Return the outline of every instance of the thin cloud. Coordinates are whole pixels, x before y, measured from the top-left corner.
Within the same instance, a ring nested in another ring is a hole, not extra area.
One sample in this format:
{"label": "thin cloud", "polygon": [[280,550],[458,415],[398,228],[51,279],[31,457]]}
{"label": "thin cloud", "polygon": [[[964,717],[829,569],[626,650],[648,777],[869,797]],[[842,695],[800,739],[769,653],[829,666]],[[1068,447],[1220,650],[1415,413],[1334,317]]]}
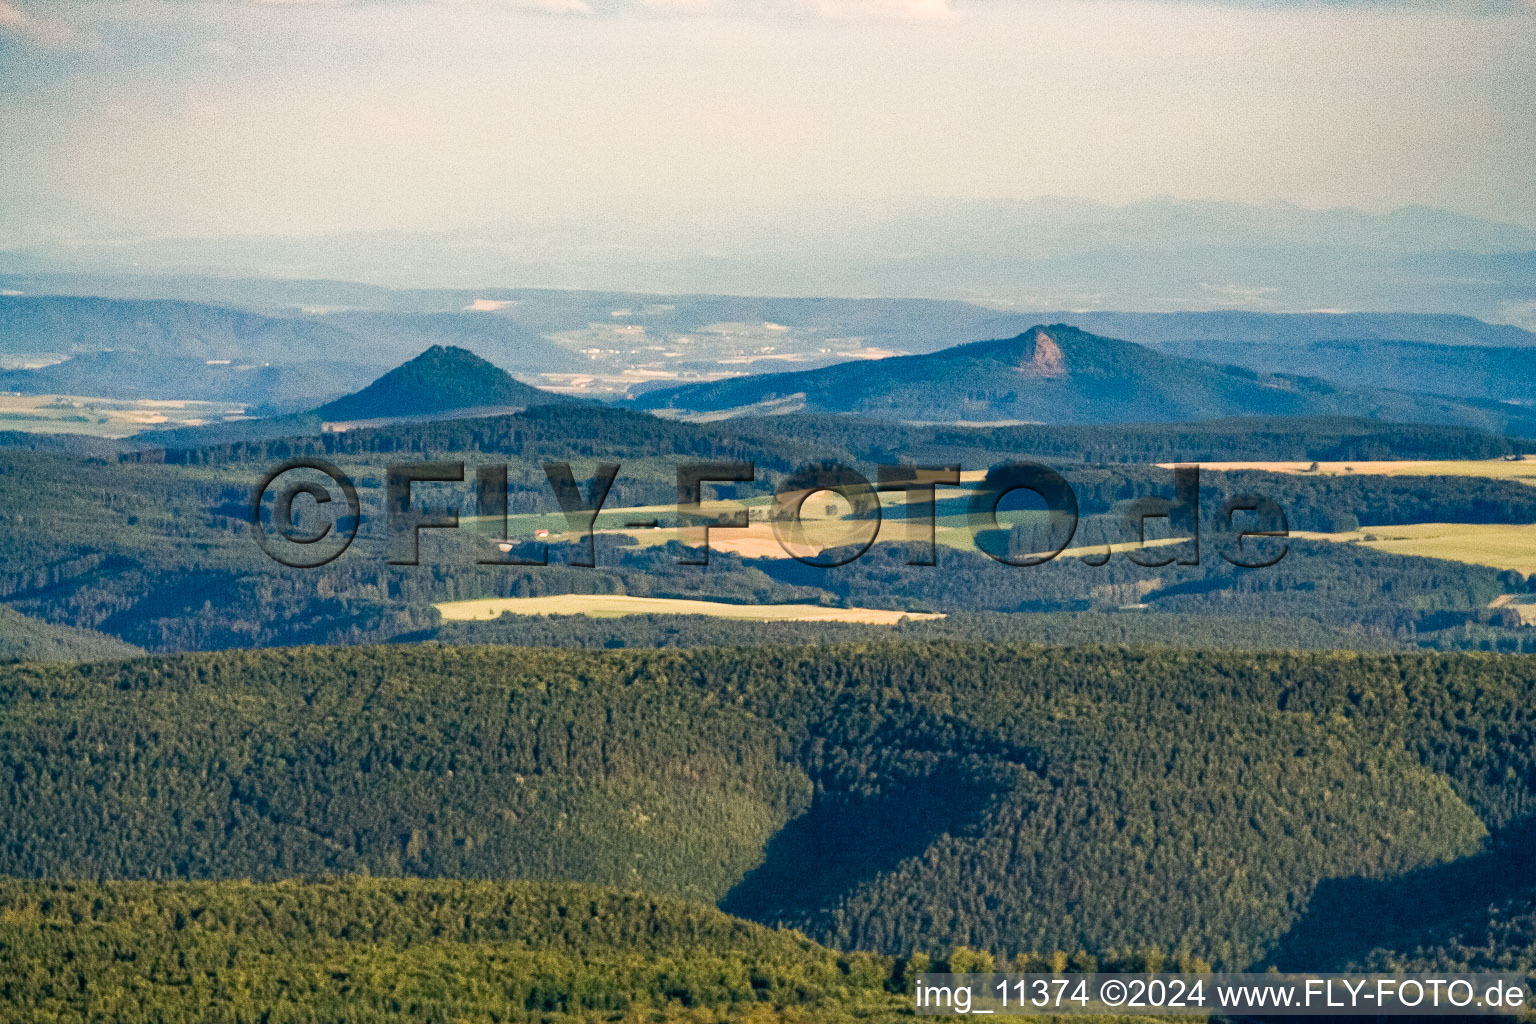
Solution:
{"label": "thin cloud", "polygon": [[0,0],[0,38],[6,37],[49,50],[93,50],[98,44],[94,37],[82,31],[69,20],[45,11],[41,15],[24,11],[7,0]]}
{"label": "thin cloud", "polygon": [[[818,18],[830,21],[894,21],[932,23],[953,22],[968,11],[1028,6],[1031,0],[165,0],[163,9],[235,7],[301,10],[324,8],[500,8],[559,16],[618,16],[631,12],[703,17],[786,18]],[[1148,6],[1196,7],[1282,11],[1311,9],[1414,12],[1439,11],[1464,17],[1536,14],[1536,0],[1142,0]],[[9,0],[0,0],[0,32],[30,38],[52,45],[64,45],[71,25],[64,17],[41,17],[23,12]],[[62,15],[69,5],[58,0],[35,0]],[[1086,8],[1094,6],[1092,0],[1081,0]]]}
{"label": "thin cloud", "polygon": [[590,5],[584,0],[500,0],[506,5],[520,9],[550,14],[587,15],[593,13]]}
{"label": "thin cloud", "polygon": [[[670,14],[751,17],[803,17],[809,15],[834,21],[889,20],[923,22],[948,21],[957,15],[949,0],[631,0],[642,9]],[[623,10],[621,3],[607,5],[606,10]]]}
{"label": "thin cloud", "polygon": [[485,7],[502,7],[559,14],[590,14],[593,8],[584,0],[172,0],[186,5],[215,6],[219,5],[276,8],[363,7],[436,7],[453,8],[478,6]]}
{"label": "thin cloud", "polygon": [[947,0],[811,0],[810,8],[824,17],[839,20],[868,19],[891,19],[904,21],[939,22],[951,20],[958,14]]}

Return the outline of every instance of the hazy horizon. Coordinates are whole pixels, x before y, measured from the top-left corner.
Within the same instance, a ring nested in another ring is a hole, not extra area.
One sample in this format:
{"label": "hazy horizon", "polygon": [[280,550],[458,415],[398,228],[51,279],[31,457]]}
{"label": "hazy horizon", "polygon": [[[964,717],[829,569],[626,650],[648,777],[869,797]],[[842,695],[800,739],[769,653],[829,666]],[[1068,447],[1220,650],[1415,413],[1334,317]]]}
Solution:
{"label": "hazy horizon", "polygon": [[162,238],[293,237],[387,231],[473,231],[501,223],[567,223],[595,233],[616,210],[652,231],[680,219],[729,225],[735,210],[805,204],[1031,200],[1050,195],[1120,206],[1153,199],[1361,210],[1373,216],[1416,205],[1536,229],[1536,131],[1529,116],[1536,73],[1536,4],[1518,3],[1196,3],[1131,0],[968,3],[945,0],[528,0],[524,3],[94,2],[0,0],[0,173],[9,184],[8,221],[65,237],[87,227]]}

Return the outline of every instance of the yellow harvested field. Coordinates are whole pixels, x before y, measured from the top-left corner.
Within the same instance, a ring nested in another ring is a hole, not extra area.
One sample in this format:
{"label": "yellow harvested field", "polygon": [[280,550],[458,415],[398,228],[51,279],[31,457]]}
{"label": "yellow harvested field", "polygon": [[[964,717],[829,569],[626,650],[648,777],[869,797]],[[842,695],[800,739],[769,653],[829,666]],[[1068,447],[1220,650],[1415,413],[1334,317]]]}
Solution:
{"label": "yellow harvested field", "polygon": [[[711,551],[729,553],[750,559],[787,559],[793,557],[778,541],[770,523],[758,521],[740,529],[712,529],[708,535]],[[1115,554],[1141,547],[1156,547],[1181,542],[1184,538],[1153,538],[1147,539],[1144,546],[1130,541],[1108,545],[1102,543],[1069,547],[1059,555],[1066,558],[1103,555],[1107,549]],[[877,539],[878,543],[920,542],[928,537],[924,527],[889,518],[882,522]],[[935,541],[941,547],[971,552],[977,550],[970,528],[941,525],[935,527]],[[630,536],[639,546],[660,545],[678,539],[677,531],[665,528],[658,530],[599,531]],[[815,557],[823,548],[810,544],[796,551],[806,557]],[[845,543],[854,543],[863,538],[862,534],[850,533]],[[833,525],[823,523],[816,527],[821,530]],[[816,540],[826,539],[824,534],[817,533]]]}
{"label": "yellow harvested field", "polygon": [[903,619],[925,620],[944,618],[942,614],[866,608],[833,608],[807,604],[763,605],[746,605],[704,600],[636,597],[624,595],[557,595],[544,597],[488,599],[446,602],[435,606],[446,621],[481,621],[494,619],[505,613],[520,615],[585,615],[599,618],[643,614],[703,615],[751,621],[821,621],[893,625]]}
{"label": "yellow harvested field", "polygon": [[[1319,462],[1317,471],[1309,470],[1312,463],[1304,461],[1242,462],[1201,462],[1200,467],[1214,471],[1251,470],[1308,475],[1367,475],[1412,476],[1445,475],[1517,480],[1536,486],[1536,458],[1512,461],[1503,459],[1473,460]],[[1159,464],[1168,469],[1173,463]]]}
{"label": "yellow harvested field", "polygon": [[1357,542],[1378,550],[1395,554],[1438,558],[1516,571],[1526,574],[1536,573],[1536,524],[1485,524],[1429,523],[1398,526],[1379,526],[1343,533],[1294,532],[1295,537],[1341,542]]}
{"label": "yellow harvested field", "polygon": [[[790,558],[778,541],[769,522],[753,522],[743,529],[710,530],[709,541],[712,550],[735,554],[744,558]],[[675,531],[663,531],[675,537]]]}
{"label": "yellow harvested field", "polygon": [[1536,625],[1536,603],[1524,602],[1517,600],[1515,595],[1503,595],[1501,599],[1495,601],[1490,607],[1507,607],[1512,609],[1520,615],[1521,624],[1527,626]]}

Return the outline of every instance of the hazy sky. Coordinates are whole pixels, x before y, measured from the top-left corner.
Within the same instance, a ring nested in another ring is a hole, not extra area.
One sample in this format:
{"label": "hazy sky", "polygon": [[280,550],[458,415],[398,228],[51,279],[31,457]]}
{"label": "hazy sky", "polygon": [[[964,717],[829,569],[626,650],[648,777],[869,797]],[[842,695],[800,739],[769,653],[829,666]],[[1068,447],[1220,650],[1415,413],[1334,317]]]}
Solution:
{"label": "hazy sky", "polygon": [[523,2],[83,2],[0,0],[0,203],[78,203],[169,234],[301,233],[384,228],[435,229],[624,204],[656,212],[817,196],[1083,197],[1120,203],[1153,196],[1388,208],[1416,202],[1536,226],[1536,3],[1214,3],[1114,0],[530,0]]}

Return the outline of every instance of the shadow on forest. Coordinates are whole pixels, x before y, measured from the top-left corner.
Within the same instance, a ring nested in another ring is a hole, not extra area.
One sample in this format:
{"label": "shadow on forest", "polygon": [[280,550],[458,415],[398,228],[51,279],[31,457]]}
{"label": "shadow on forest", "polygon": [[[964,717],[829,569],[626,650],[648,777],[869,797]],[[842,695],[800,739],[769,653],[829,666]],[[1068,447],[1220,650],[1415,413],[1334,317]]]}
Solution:
{"label": "shadow on forest", "polygon": [[1435,941],[1434,930],[1485,917],[1489,904],[1536,885],[1536,818],[1528,818],[1503,828],[1488,851],[1445,864],[1420,869],[1392,879],[1349,878],[1325,880],[1318,886],[1305,913],[1271,951],[1250,969],[1260,970],[1272,964],[1283,971],[1332,971],[1362,960],[1375,948],[1390,948],[1407,952],[1424,941]]}
{"label": "shadow on forest", "polygon": [[951,762],[926,775],[891,781],[877,794],[819,793],[809,810],[787,824],[768,842],[763,863],[744,877],[719,904],[725,912],[767,923],[802,921],[836,905],[840,899],[907,858],[921,854],[943,833],[956,834],[978,821],[1001,784],[961,763]]}

